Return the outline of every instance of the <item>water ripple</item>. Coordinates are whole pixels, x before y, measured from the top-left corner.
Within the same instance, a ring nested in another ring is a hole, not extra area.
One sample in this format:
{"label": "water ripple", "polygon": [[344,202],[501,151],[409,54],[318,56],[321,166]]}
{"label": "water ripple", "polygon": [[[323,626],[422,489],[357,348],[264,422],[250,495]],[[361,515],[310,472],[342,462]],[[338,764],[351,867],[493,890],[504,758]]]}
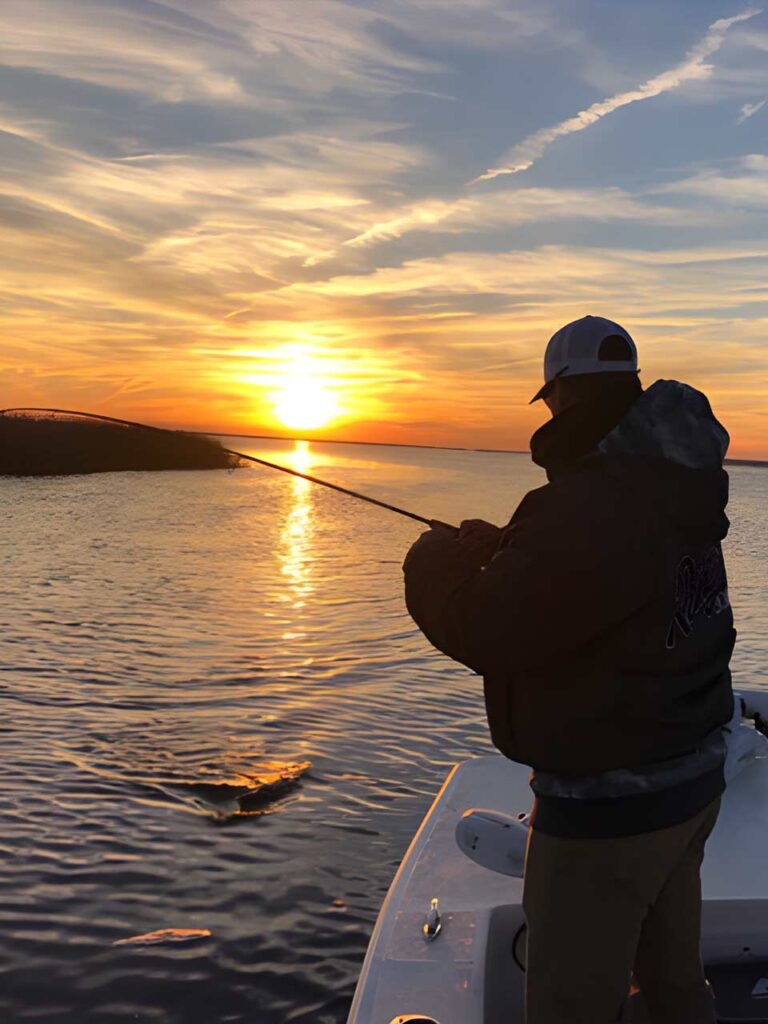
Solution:
{"label": "water ripple", "polygon": [[[204,1024],[231,1022],[343,1024],[377,908],[411,836],[452,762],[490,750],[479,679],[431,650],[403,609],[400,563],[419,530],[410,522],[263,470],[235,473],[128,474],[2,482],[0,496],[5,531],[0,554],[0,690],[3,700],[0,778],[0,1020],[71,1024],[145,1022]],[[541,483],[539,472],[520,456],[314,446],[312,472],[449,521],[475,515],[503,522],[526,490]],[[768,473],[739,466],[732,478],[732,534],[727,543],[733,596],[741,631],[734,669],[739,680],[768,687],[768,597],[764,575]],[[167,929],[210,931],[201,943],[115,946],[114,941]],[[289,447],[265,456],[290,461]]]}

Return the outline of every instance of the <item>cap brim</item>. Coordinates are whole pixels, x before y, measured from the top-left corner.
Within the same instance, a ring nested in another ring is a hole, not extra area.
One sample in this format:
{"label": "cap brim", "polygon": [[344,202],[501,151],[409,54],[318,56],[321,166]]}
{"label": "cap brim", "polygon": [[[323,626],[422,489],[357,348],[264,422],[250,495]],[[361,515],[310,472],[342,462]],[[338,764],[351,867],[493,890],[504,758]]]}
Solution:
{"label": "cap brim", "polygon": [[566,364],[548,381],[546,381],[530,401],[529,405],[547,396],[553,388],[557,379],[566,373],[570,366]]}

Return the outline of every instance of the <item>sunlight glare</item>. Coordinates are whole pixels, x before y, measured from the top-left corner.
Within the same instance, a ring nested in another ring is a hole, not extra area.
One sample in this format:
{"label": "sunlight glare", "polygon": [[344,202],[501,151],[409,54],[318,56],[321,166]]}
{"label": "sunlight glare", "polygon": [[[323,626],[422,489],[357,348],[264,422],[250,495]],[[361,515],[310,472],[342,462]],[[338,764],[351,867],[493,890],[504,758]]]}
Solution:
{"label": "sunlight glare", "polygon": [[273,396],[276,414],[284,426],[290,429],[307,430],[325,426],[338,415],[340,410],[336,397],[328,387],[319,379],[310,360],[306,358],[296,359],[284,376],[279,389]]}
{"label": "sunlight glare", "polygon": [[294,449],[290,454],[289,461],[290,467],[299,472],[307,473],[311,467],[313,462],[313,454],[309,447],[309,443],[305,440],[296,440]]}

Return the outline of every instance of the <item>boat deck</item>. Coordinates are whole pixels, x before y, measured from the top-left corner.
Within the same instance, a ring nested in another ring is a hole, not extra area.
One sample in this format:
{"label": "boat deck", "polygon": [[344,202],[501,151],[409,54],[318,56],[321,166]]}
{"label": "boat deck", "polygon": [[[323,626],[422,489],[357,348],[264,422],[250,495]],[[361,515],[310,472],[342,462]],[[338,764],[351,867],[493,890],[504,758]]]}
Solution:
{"label": "boat deck", "polygon": [[[392,1024],[414,1013],[441,1024],[522,1024],[524,977],[519,961],[524,957],[522,897],[523,879],[495,873],[469,860],[458,847],[454,834],[460,817],[470,808],[486,808],[512,815],[529,811],[532,803],[528,768],[493,754],[464,762],[453,768],[409,848],[382,907],[367,953],[348,1024]],[[703,954],[708,965],[729,965],[729,979],[739,972],[759,975],[749,985],[758,984],[768,961],[768,759],[760,758],[747,764],[726,790],[718,823],[709,841],[703,869]],[[425,941],[422,929],[432,897],[438,898],[443,930],[435,941]],[[758,696],[768,718],[768,692]],[[636,1005],[631,1020],[641,1022],[640,1005]],[[722,1016],[724,1020],[761,1020],[756,1018]],[[768,1021],[768,997],[763,1018]]]}

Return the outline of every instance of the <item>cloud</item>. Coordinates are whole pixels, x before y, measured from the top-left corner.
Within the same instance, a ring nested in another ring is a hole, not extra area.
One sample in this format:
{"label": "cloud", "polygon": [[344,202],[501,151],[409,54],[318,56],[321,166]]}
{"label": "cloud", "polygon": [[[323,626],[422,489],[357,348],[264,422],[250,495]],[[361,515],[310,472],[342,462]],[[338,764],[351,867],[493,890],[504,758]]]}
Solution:
{"label": "cloud", "polygon": [[513,189],[465,197],[453,201],[432,199],[419,201],[399,210],[395,215],[375,223],[343,243],[347,247],[357,248],[397,239],[412,231],[440,232],[469,235],[481,231],[499,231],[526,224],[585,220],[594,223],[604,223],[612,221],[634,221],[671,226],[694,226],[701,223],[700,211],[656,204],[616,187],[575,189],[538,187]]}
{"label": "cloud", "polygon": [[173,265],[192,274],[231,274],[239,270],[251,274],[251,288],[258,282],[254,275],[281,277],[291,266],[342,242],[350,228],[362,230],[377,208],[369,194],[370,169],[376,164],[382,183],[397,179],[401,173],[419,167],[425,158],[419,148],[388,140],[386,122],[380,132],[361,121],[338,122],[334,136],[300,131],[206,147],[203,152],[145,153],[140,159],[106,158],[47,142],[43,125],[31,129],[7,115],[3,174],[0,170],[0,193],[35,210],[36,221],[49,215],[53,231],[58,232],[59,214],[132,243],[130,259]]}
{"label": "cloud", "polygon": [[374,98],[423,90],[425,79],[442,69],[441,61],[389,40],[383,26],[411,39],[453,41],[459,32],[465,43],[479,47],[521,47],[527,39],[551,31],[551,22],[531,4],[509,12],[501,0],[476,0],[456,6],[447,0],[436,2],[347,3],[342,0],[291,0],[287,3],[246,0],[166,0],[162,3],[110,4],[97,0],[46,0],[47,17],[35,17],[27,0],[3,0],[3,65],[142,96],[154,102],[177,104],[201,100],[218,107],[272,108],[292,112],[309,104],[316,111],[318,99],[343,89]]}
{"label": "cloud", "polygon": [[747,103],[742,106],[739,116],[736,121],[737,125],[741,125],[748,119],[754,115],[762,109],[768,101],[765,99],[756,103]]}
{"label": "cloud", "polygon": [[644,315],[658,315],[674,309],[700,309],[737,304],[766,303],[765,293],[760,291],[762,278],[768,267],[768,244],[707,246],[684,249],[613,249],[568,245],[548,245],[530,249],[500,253],[452,252],[440,257],[409,260],[396,267],[380,268],[368,274],[344,275],[313,283],[297,283],[288,289],[293,295],[323,299],[400,296],[406,299],[398,308],[404,312],[410,303],[427,295],[444,297],[457,310],[464,308],[465,297],[482,293],[503,296],[510,311],[519,301],[542,310],[582,304],[620,307]]}
{"label": "cloud", "polygon": [[729,215],[733,215],[735,211],[768,209],[768,157],[763,154],[751,154],[735,162],[731,174],[718,170],[704,170],[694,175],[658,187],[653,190],[655,194],[678,194],[708,201],[711,211],[713,199],[723,209],[729,210]]}
{"label": "cloud", "polygon": [[[167,5],[142,3],[140,12],[129,6],[82,0],[75,5],[54,0],[47,5],[46,17],[35,17],[25,0],[3,0],[4,41],[3,65],[20,69],[35,69],[44,74],[152,97],[156,101],[174,102],[202,96],[211,101],[231,102],[243,96],[237,73],[245,64],[249,52],[235,32],[205,32],[206,23],[192,13],[177,12]],[[195,3],[188,5],[194,13]],[[229,52],[224,62],[225,47]]]}
{"label": "cloud", "polygon": [[724,41],[727,31],[734,25],[752,18],[761,13],[761,9],[751,9],[738,15],[716,21],[711,25],[703,39],[690,50],[681,63],[649,79],[635,89],[619,93],[614,96],[593,104],[588,108],[554,126],[542,129],[530,135],[501,158],[504,165],[489,169],[468,184],[475,184],[504,175],[516,174],[531,167],[557,139],[585,130],[604,117],[625,106],[655,97],[678,87],[686,81],[705,78],[711,73],[712,67],[704,62],[719,49]]}

